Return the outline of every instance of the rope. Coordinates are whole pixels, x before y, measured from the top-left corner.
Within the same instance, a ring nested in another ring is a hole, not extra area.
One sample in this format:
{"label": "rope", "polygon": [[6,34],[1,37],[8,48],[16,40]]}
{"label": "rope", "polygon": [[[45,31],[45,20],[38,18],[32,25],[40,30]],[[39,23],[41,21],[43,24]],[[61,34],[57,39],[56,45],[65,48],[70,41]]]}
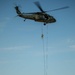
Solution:
{"label": "rope", "polygon": [[48,75],[47,70],[48,72],[48,24],[47,26],[47,30],[46,35],[47,33],[46,39],[47,37],[46,44],[46,75]]}
{"label": "rope", "polygon": [[41,27],[42,32],[41,36],[43,45],[43,61],[44,71],[44,75],[46,75],[46,67],[45,63],[46,65],[45,60],[45,50],[44,39],[43,27],[43,24]]}
{"label": "rope", "polygon": [[[46,31],[47,37],[45,38],[47,38],[46,42],[46,46],[45,44],[44,40],[45,42],[44,38],[43,27],[42,25],[42,35],[41,35],[43,46],[43,53],[44,65],[44,75],[48,75],[47,71],[48,69],[48,24],[47,27],[47,33]],[[45,47],[46,47],[46,48],[45,49]]]}

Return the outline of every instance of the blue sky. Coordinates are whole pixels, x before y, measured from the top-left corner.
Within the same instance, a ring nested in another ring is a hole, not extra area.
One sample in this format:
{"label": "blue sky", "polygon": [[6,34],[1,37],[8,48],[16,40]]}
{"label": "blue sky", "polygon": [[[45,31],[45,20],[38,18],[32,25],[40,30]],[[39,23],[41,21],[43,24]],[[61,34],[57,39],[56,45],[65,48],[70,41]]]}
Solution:
{"label": "blue sky", "polygon": [[[20,10],[23,12],[30,12],[39,11],[39,9],[32,3],[37,0],[0,0],[0,37],[0,75],[44,75],[43,58],[43,45],[41,37],[42,31],[42,27],[43,23],[41,23],[29,20],[26,20],[26,22],[23,21],[24,19],[18,17],[14,17],[17,15],[14,8],[16,4],[17,5],[20,5]],[[43,8],[45,10],[49,10],[65,6],[69,6],[70,8],[58,11],[50,12],[47,13],[55,17],[57,21],[56,23],[48,24],[48,36],[47,33],[47,26],[43,26],[44,30],[44,45],[46,50],[47,40],[48,37],[48,65],[48,71],[47,69],[48,75],[75,75],[75,14],[74,16],[75,10],[75,0],[38,0]]]}

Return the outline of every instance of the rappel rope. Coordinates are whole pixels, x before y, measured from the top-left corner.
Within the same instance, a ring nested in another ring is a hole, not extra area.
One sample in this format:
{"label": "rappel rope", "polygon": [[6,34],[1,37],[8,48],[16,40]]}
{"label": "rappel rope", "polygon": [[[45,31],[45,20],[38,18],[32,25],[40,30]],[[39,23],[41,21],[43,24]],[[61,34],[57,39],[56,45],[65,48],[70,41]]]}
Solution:
{"label": "rappel rope", "polygon": [[[48,70],[48,25],[47,25],[47,31],[46,31],[46,43],[45,43],[45,36],[44,36],[45,34],[44,34],[44,29],[42,25],[42,35],[41,35],[41,38],[42,38],[42,43],[43,43],[43,60],[44,60],[44,75],[48,75],[47,70]],[[46,45],[45,45],[46,44]]]}
{"label": "rappel rope", "polygon": [[47,73],[48,69],[48,26],[47,24],[47,29],[46,36],[47,40],[46,41],[46,75],[48,75],[48,71]]}
{"label": "rappel rope", "polygon": [[42,27],[42,35],[41,35],[43,46],[43,60],[44,64],[43,62],[44,70],[44,75],[46,75],[46,68],[45,57],[45,48],[44,41],[44,37],[43,26]]}

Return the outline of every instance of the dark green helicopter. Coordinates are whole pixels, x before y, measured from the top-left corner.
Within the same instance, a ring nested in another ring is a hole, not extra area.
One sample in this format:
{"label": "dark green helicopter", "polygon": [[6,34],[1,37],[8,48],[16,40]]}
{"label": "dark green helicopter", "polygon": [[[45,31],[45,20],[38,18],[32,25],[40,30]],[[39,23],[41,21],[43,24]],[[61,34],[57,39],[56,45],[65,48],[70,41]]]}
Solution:
{"label": "dark green helicopter", "polygon": [[46,13],[46,12],[59,10],[64,9],[69,7],[67,6],[60,8],[47,11],[44,11],[41,6],[39,2],[34,2],[35,5],[39,8],[40,12],[35,12],[27,13],[23,13],[19,10],[19,6],[17,6],[15,7],[16,11],[16,12],[20,18],[21,17],[24,18],[24,21],[27,19],[33,20],[39,22],[43,22],[44,24],[45,25],[49,23],[53,23],[56,22],[56,19],[52,16]]}

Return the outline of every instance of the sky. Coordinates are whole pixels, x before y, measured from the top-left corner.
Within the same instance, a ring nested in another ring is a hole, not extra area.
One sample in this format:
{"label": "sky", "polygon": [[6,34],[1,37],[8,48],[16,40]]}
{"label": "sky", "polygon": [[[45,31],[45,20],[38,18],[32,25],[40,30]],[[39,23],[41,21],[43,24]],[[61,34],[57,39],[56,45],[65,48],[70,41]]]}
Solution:
{"label": "sky", "polygon": [[[24,19],[17,16],[16,12],[14,8],[17,5],[19,5],[21,11],[24,12],[32,12],[39,11],[39,10],[35,5],[33,2],[38,1],[36,0],[0,0],[0,75],[44,75],[44,65],[43,46],[45,51],[46,50],[48,52],[47,54],[48,58],[47,59],[47,63],[46,63],[48,67],[47,70],[47,75],[75,75],[75,14],[74,16],[75,10],[75,0],[38,0],[39,1],[41,5],[44,10],[51,10],[57,8],[63,7],[65,6],[69,6],[69,8],[67,9],[57,11],[49,12],[47,13],[53,16],[57,21],[55,23],[47,24],[47,26],[44,26],[43,23],[37,22],[30,20],[23,21]],[[43,31],[44,37],[42,40],[41,36],[42,32],[42,28],[43,26]],[[43,45],[44,43],[44,47]]]}

